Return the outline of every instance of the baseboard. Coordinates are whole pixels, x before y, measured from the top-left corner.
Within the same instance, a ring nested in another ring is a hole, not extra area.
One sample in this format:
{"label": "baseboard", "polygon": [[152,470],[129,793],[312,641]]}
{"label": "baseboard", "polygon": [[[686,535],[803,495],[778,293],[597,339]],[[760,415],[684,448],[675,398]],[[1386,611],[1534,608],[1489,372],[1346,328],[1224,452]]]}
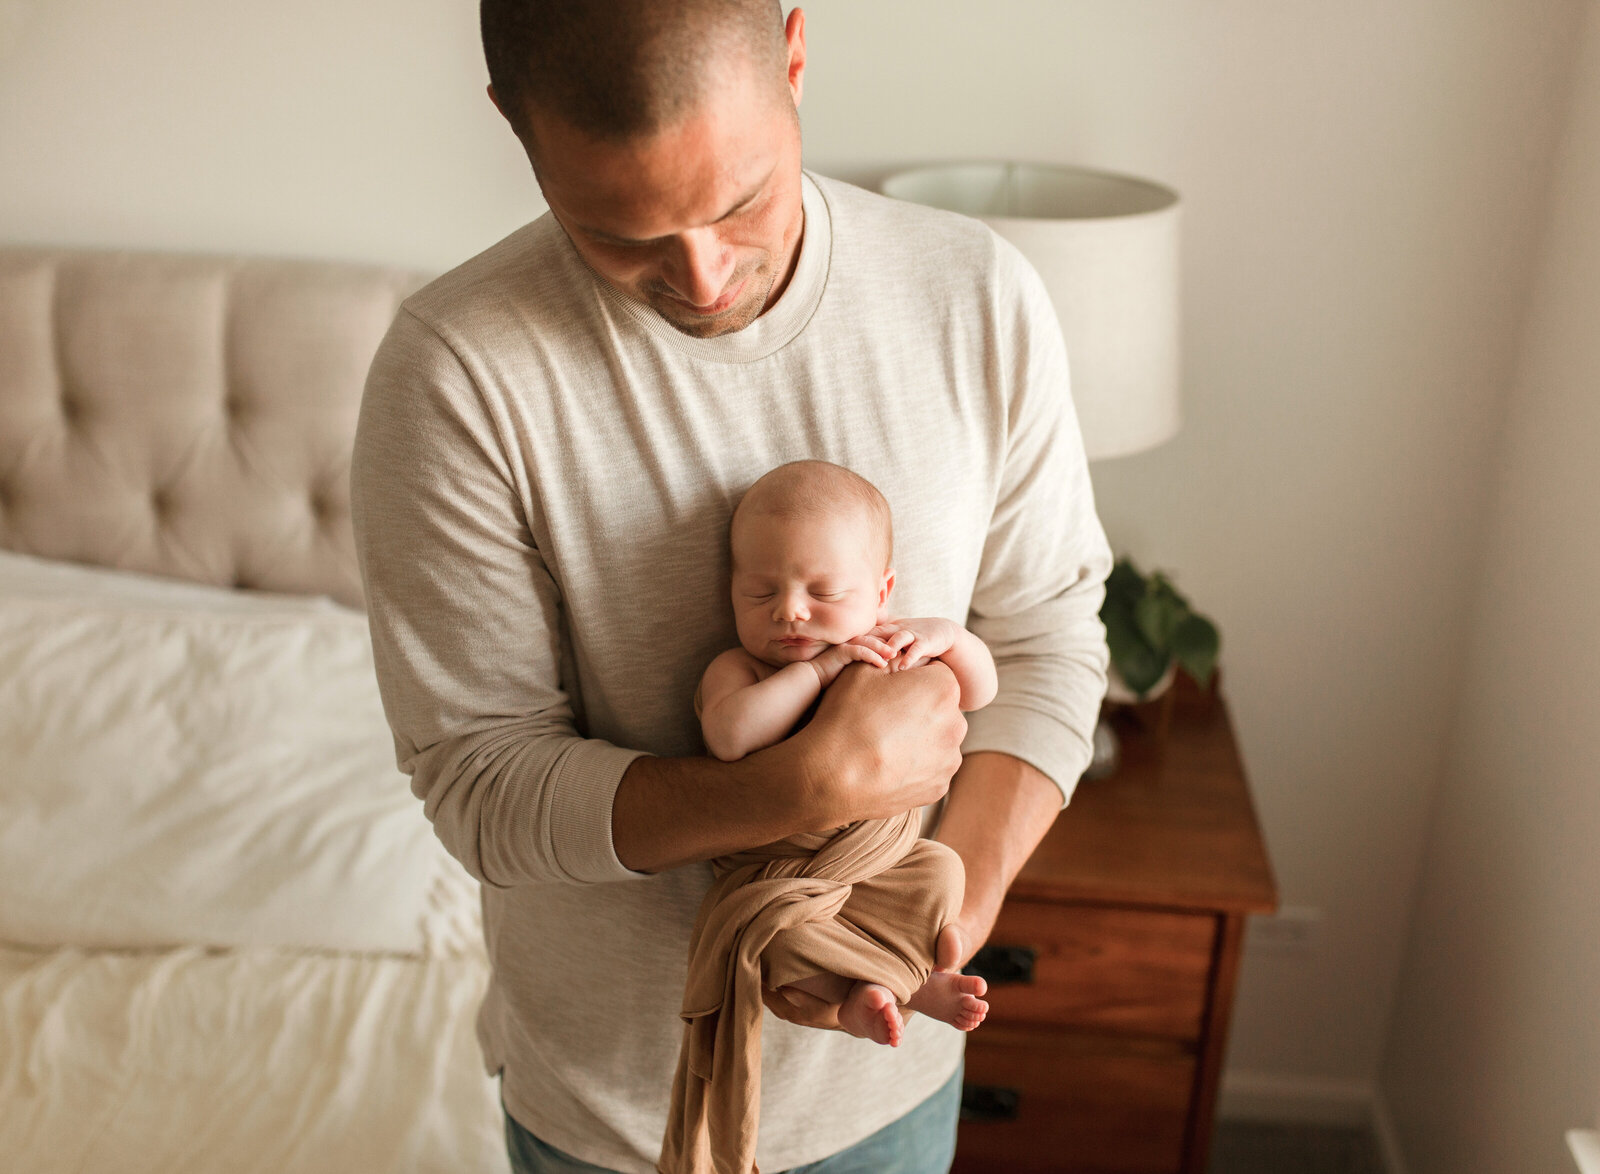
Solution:
{"label": "baseboard", "polygon": [[1389,1108],[1374,1084],[1368,1081],[1255,1072],[1225,1071],[1219,1093],[1216,1116],[1221,1119],[1263,1121],[1369,1128],[1374,1137],[1386,1174],[1408,1174]]}
{"label": "baseboard", "polygon": [[1217,1117],[1227,1119],[1291,1122],[1314,1124],[1361,1126],[1370,1123],[1375,1087],[1367,1081],[1253,1072],[1225,1071],[1218,1098]]}
{"label": "baseboard", "polygon": [[1372,1129],[1386,1174],[1409,1174],[1408,1170],[1386,1099],[1378,1092],[1373,1099],[1371,1121]]}

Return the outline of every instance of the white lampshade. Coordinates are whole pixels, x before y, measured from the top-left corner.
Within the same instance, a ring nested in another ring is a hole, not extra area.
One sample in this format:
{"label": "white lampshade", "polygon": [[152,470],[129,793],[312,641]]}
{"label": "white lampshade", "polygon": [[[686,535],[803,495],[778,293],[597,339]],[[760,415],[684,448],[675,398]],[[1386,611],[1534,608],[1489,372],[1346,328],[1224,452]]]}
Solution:
{"label": "white lampshade", "polygon": [[1054,304],[1067,344],[1073,396],[1089,459],[1111,458],[1150,449],[1170,438],[1179,428],[1178,195],[1168,188],[1139,179],[1071,167],[1001,163],[971,163],[929,167],[893,174],[881,186],[888,196],[979,217],[1020,250],[1039,272]]}

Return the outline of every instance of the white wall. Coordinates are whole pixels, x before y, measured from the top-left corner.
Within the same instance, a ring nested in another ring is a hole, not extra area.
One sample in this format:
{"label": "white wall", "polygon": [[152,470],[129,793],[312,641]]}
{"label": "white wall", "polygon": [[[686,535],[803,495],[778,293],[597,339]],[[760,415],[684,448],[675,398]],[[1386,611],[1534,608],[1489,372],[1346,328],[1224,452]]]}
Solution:
{"label": "white wall", "polygon": [[[812,60],[803,115],[809,162],[823,171],[864,179],[905,163],[972,155],[1072,162],[1138,173],[1176,185],[1186,198],[1186,427],[1157,452],[1095,468],[1103,513],[1117,546],[1169,569],[1224,629],[1227,685],[1286,902],[1325,910],[1322,952],[1311,960],[1251,958],[1242,979],[1230,1066],[1262,1080],[1366,1090],[1377,1072],[1429,806],[1461,664],[1500,398],[1509,381],[1581,0],[993,0],[820,0],[809,7]],[[217,4],[194,0],[40,0],[0,65],[0,238],[344,257],[444,267],[495,240],[540,208],[521,153],[486,103],[471,0],[279,0]]]}
{"label": "white wall", "polygon": [[520,148],[489,105],[473,0],[391,0],[380,5],[350,0],[12,0],[13,11],[27,12],[0,67],[0,235],[13,240],[264,253],[381,261],[443,269],[492,243],[543,209]]}
{"label": "white wall", "polygon": [[1499,404],[1508,383],[1580,6],[1572,1],[1155,2],[930,4],[821,0],[812,11],[806,130],[811,158],[837,172],[873,177],[893,164],[964,155],[1073,161],[1162,179],[1186,198],[1186,423],[1177,440],[1150,454],[1094,467],[1103,515],[1115,546],[1170,567],[1224,631],[1227,684],[1285,902],[1324,909],[1322,953],[1314,959],[1252,957],[1243,973],[1229,1064],[1237,1084],[1260,1094],[1365,1096],[1378,1065],[1428,811],[1466,643],[1463,639]]}
{"label": "white wall", "polygon": [[1596,622],[1600,537],[1600,5],[1591,4],[1545,245],[1497,470],[1497,491],[1473,620],[1465,688],[1440,797],[1381,1084],[1412,1174],[1571,1174],[1562,1131],[1594,1122],[1600,1087],[1600,686],[1600,623]]}

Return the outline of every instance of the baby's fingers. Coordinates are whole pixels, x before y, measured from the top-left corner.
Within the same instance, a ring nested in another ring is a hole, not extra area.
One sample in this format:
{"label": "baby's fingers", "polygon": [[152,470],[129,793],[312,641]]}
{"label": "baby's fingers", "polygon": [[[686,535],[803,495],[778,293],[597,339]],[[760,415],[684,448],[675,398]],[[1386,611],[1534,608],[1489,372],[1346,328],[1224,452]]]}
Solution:
{"label": "baby's fingers", "polygon": [[888,658],[893,656],[895,651],[889,644],[868,632],[849,641],[849,645],[869,649],[877,654],[881,658]]}
{"label": "baby's fingers", "polygon": [[906,629],[893,622],[876,624],[867,634],[876,637],[886,640],[893,644],[903,643],[903,639],[914,635]]}
{"label": "baby's fingers", "polygon": [[851,659],[866,662],[880,668],[888,667],[886,659],[875,650],[860,644],[851,644],[842,646],[848,650],[847,654]]}

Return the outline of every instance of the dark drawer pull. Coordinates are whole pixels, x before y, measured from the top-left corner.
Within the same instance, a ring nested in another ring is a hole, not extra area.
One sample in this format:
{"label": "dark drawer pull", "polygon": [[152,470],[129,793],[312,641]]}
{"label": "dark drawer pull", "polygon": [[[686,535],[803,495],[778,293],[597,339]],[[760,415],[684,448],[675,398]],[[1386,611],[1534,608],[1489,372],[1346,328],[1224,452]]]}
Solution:
{"label": "dark drawer pull", "polygon": [[1033,948],[1020,946],[990,945],[979,949],[964,969],[963,974],[981,976],[992,985],[1024,983],[1032,983],[1036,952]]}
{"label": "dark drawer pull", "polygon": [[961,1120],[987,1122],[1012,1121],[1018,1116],[1019,1090],[1007,1087],[964,1084],[959,1115]]}

